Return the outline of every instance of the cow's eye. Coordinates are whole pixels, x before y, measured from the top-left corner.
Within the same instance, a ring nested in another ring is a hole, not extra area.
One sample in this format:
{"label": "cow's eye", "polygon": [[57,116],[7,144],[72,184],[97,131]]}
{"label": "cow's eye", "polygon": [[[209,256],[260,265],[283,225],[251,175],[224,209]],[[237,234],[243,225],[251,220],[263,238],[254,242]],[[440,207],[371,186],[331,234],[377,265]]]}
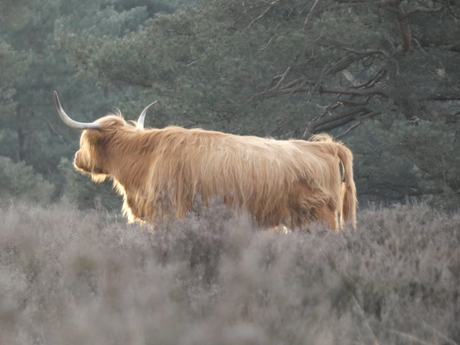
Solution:
{"label": "cow's eye", "polygon": [[89,143],[94,145],[98,144],[99,140],[100,139],[96,136],[89,136],[88,139]]}

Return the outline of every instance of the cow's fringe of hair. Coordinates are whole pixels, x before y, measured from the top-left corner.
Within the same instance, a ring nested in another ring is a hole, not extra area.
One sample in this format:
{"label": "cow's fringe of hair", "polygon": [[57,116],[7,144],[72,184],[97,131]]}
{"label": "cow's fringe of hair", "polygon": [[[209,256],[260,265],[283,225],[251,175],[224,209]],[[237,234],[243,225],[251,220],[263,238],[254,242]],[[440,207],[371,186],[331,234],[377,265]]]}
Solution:
{"label": "cow's fringe of hair", "polygon": [[[327,221],[332,228],[337,228],[337,212],[341,213],[341,219],[355,225],[356,191],[353,179],[352,154],[344,145],[334,142],[328,134],[316,135],[311,141],[295,140],[282,141],[251,136],[240,136],[218,132],[174,127],[140,130],[128,125],[121,117],[109,116],[98,120],[103,126],[103,130],[86,130],[81,140],[97,142],[104,151],[94,155],[100,158],[96,165],[105,167],[103,172],[113,177],[115,186],[124,199],[123,211],[130,221],[141,220],[150,221],[169,212],[172,208],[180,218],[192,209],[195,198],[198,194],[205,204],[215,197],[221,198],[224,203],[236,209],[247,210],[253,215],[257,223],[270,226],[285,225],[291,227],[298,227],[317,220]],[[343,186],[339,165],[341,161],[343,168]]]}

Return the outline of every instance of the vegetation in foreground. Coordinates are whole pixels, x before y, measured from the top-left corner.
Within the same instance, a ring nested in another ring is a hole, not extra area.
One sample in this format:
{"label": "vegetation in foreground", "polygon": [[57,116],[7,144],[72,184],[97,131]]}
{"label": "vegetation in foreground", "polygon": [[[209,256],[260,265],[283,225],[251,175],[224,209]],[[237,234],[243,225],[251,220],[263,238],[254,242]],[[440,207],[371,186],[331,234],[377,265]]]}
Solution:
{"label": "vegetation in foreground", "polygon": [[0,210],[0,344],[310,344],[460,344],[460,216],[436,212],[424,205],[398,206],[387,209],[371,209],[360,212],[358,229],[335,234],[318,226],[286,234],[254,229],[245,217],[238,217],[217,205],[200,218],[192,215],[183,221],[166,220],[155,225],[155,231],[108,217],[105,213],[83,212],[63,202],[49,207],[12,204]]}

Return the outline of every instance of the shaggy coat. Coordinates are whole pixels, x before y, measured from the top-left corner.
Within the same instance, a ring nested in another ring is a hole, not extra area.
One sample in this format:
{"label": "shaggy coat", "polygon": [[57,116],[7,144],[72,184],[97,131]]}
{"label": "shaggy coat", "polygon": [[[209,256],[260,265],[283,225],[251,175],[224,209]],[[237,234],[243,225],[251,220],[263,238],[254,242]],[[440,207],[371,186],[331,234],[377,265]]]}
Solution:
{"label": "shaggy coat", "polygon": [[227,205],[237,210],[248,212],[260,226],[299,227],[314,221],[324,221],[334,230],[346,221],[355,227],[356,199],[355,183],[353,179],[352,152],[342,144],[334,141],[327,133],[313,137],[312,141],[294,140],[283,141],[252,136],[241,136],[199,129],[186,129],[178,127],[169,127],[162,129],[139,129],[126,122],[121,116],[109,115],[94,122],[101,124],[101,129],[88,129],[83,131],[80,141],[80,148],[76,154],[74,162],[77,169],[90,174],[94,182],[101,182],[108,176],[113,179],[115,188],[124,198],[123,211],[130,221],[152,221],[157,217],[173,212],[180,218],[191,210],[198,196],[206,206],[213,198],[219,198]]}

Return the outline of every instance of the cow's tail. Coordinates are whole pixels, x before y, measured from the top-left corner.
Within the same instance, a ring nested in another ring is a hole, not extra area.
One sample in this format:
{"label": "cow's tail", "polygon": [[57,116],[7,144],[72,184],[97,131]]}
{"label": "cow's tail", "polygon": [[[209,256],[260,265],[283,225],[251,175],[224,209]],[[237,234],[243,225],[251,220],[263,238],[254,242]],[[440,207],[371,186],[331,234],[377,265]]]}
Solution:
{"label": "cow's tail", "polygon": [[357,203],[356,194],[356,189],[353,176],[353,156],[350,150],[340,143],[338,143],[338,155],[343,167],[342,200],[341,220],[341,224],[350,223],[355,229],[356,225],[356,207]]}

